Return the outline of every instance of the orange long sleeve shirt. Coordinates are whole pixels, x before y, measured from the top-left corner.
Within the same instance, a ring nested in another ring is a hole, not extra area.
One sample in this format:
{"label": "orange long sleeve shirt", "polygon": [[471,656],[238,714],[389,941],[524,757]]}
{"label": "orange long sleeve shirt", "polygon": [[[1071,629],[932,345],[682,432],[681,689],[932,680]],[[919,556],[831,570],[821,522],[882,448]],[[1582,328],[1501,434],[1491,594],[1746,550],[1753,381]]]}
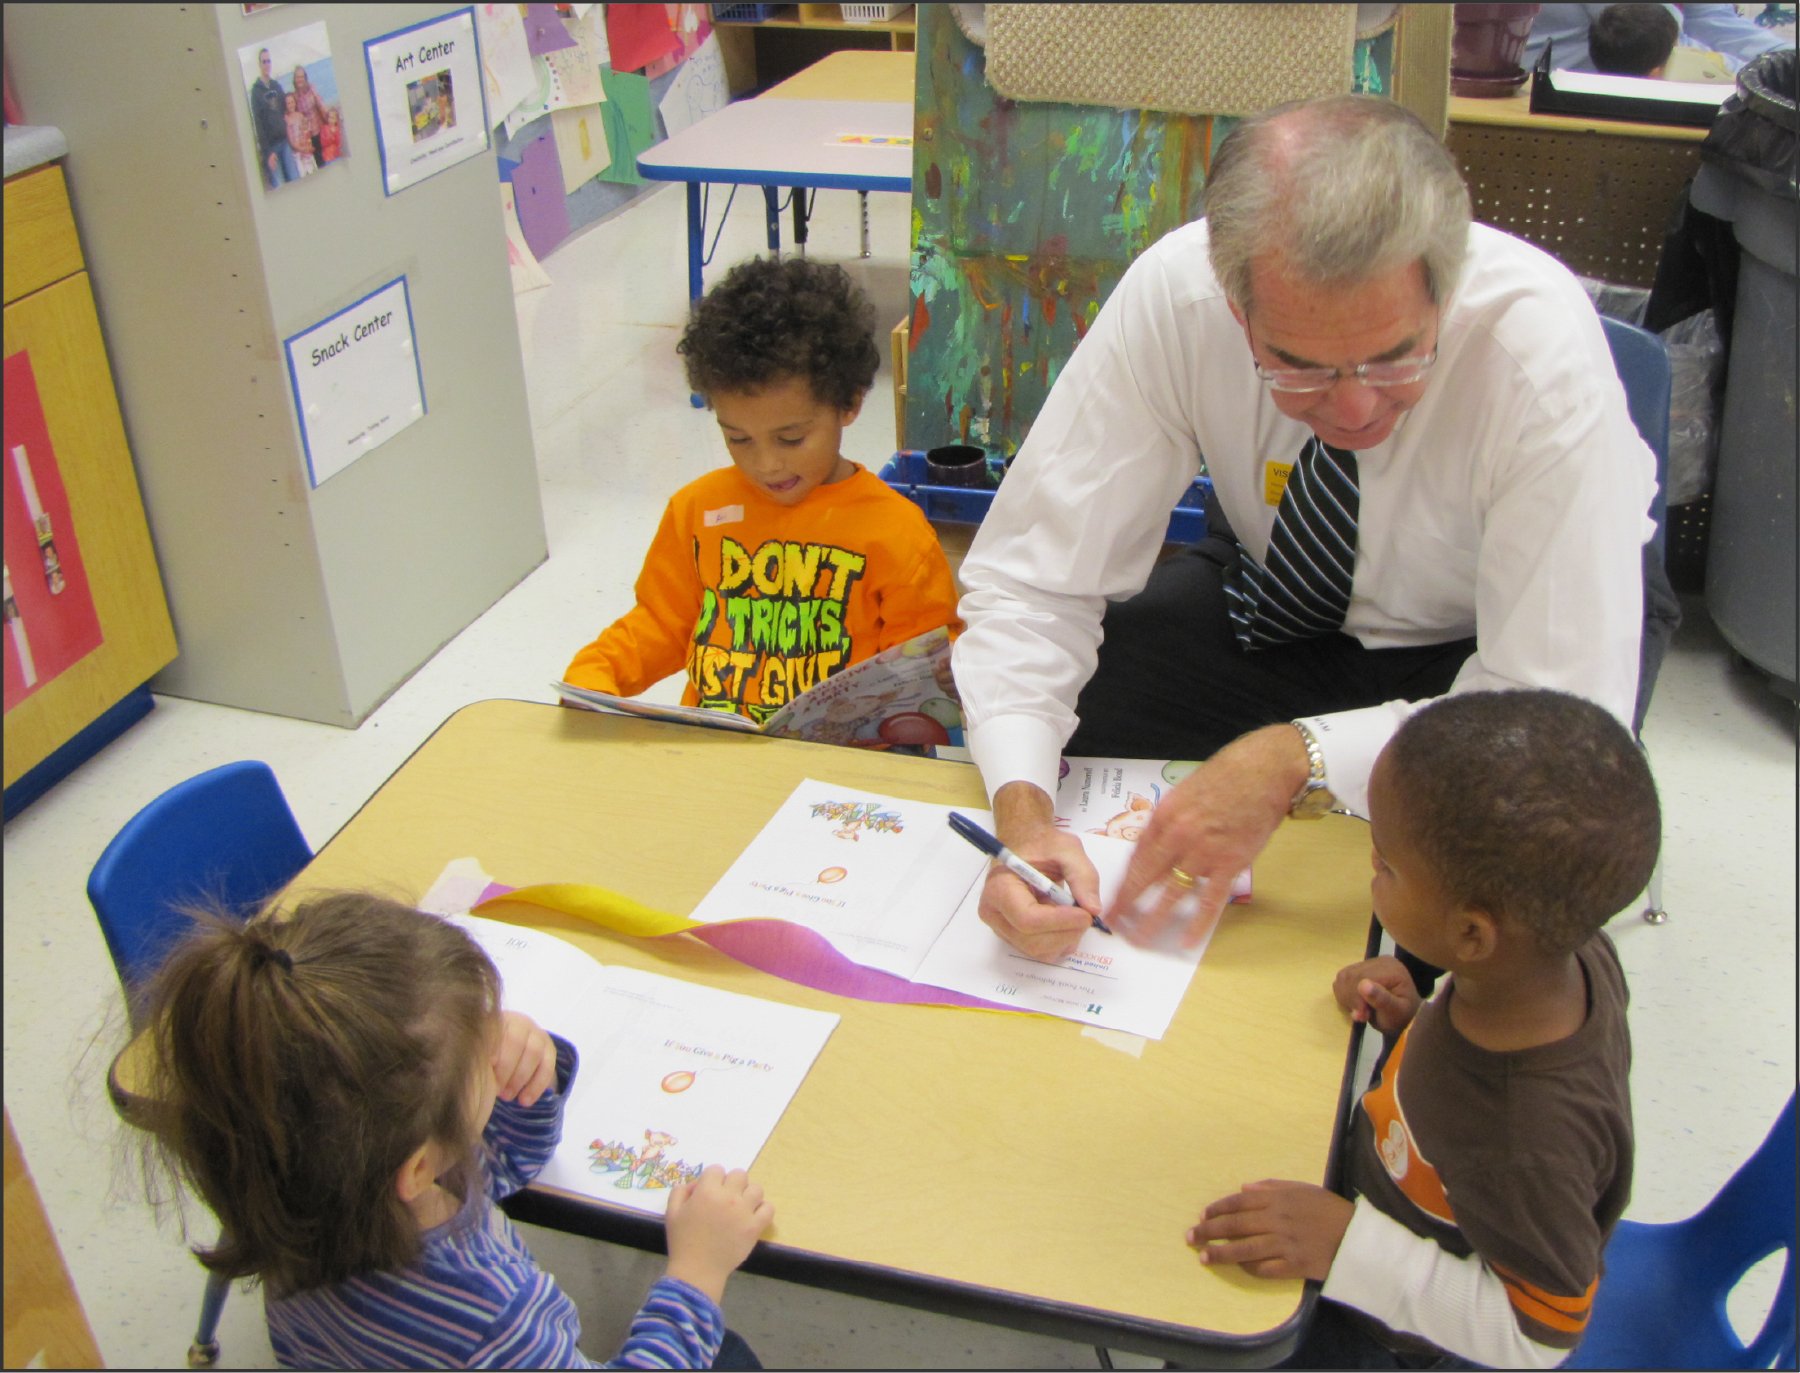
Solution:
{"label": "orange long sleeve shirt", "polygon": [[670,499],[636,584],[636,605],[576,655],[563,675],[568,683],[630,697],[680,670],[688,675],[682,703],[739,712],[759,721],[837,670],[941,625],[960,632],[955,585],[935,533],[918,508],[859,465],[849,478],[817,488],[795,507],[778,506],[731,467],[714,471],[682,488]]}

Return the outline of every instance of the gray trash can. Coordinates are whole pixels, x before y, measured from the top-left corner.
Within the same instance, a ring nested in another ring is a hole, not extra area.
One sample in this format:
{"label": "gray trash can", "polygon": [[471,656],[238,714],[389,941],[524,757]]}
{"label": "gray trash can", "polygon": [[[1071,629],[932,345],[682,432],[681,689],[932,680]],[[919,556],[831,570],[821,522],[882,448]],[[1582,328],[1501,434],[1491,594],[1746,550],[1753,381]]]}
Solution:
{"label": "gray trash can", "polygon": [[1796,332],[1800,306],[1796,285],[1800,205],[1797,178],[1796,52],[1786,48],[1746,65],[1706,139],[1691,193],[1693,207],[1730,223],[1741,252],[1721,420],[1705,590],[1708,611],[1735,651],[1770,675],[1775,689],[1796,699],[1796,398]]}

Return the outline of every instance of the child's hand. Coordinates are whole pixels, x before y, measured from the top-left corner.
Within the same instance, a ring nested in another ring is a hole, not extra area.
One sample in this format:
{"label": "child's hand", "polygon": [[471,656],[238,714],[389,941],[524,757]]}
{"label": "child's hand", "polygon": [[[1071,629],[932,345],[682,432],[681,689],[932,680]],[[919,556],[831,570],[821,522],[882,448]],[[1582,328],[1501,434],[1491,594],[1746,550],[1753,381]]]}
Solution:
{"label": "child's hand", "polygon": [[528,1107],[534,1105],[545,1092],[554,1086],[556,1078],[556,1050],[550,1036],[525,1014],[502,1010],[500,1035],[492,1058],[498,1099]]}
{"label": "child's hand", "polygon": [[671,1191],[667,1212],[668,1275],[686,1282],[720,1302],[728,1276],[742,1263],[773,1219],[773,1206],[764,1199],[762,1188],[741,1169],[728,1172],[712,1164],[696,1179]]}
{"label": "child's hand", "polygon": [[1411,974],[1397,958],[1381,956],[1350,965],[1339,971],[1334,980],[1333,989],[1337,1002],[1355,1021],[1372,1023],[1383,1035],[1393,1035],[1411,1022],[1421,1003]]}
{"label": "child's hand", "polygon": [[1353,1203],[1319,1186],[1276,1180],[1246,1183],[1243,1190],[1212,1203],[1186,1235],[1189,1244],[1198,1248],[1201,1263],[1235,1262],[1257,1277],[1326,1279],[1354,1210]]}

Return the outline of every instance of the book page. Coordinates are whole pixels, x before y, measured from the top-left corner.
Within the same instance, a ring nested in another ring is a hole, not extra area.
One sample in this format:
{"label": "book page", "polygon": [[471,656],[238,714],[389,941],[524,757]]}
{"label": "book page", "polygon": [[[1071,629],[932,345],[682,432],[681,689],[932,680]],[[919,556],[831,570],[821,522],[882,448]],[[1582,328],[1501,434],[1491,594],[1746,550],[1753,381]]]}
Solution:
{"label": "book page", "polygon": [[523,1012],[546,1029],[562,1033],[557,1027],[572,1016],[574,1010],[594,995],[604,966],[567,941],[539,930],[464,913],[444,917],[473,936],[494,963],[502,982],[502,1007]]}
{"label": "book page", "polygon": [[764,722],[764,731],[770,735],[820,743],[922,752],[938,746],[962,745],[963,721],[950,670],[951,641],[947,629],[939,627],[839,671],[794,699]]}
{"label": "book page", "polygon": [[[1212,932],[1211,928],[1193,949],[1174,951],[1134,946],[1120,936],[1090,928],[1074,952],[1056,963],[1031,959],[1003,942],[978,918],[979,883],[963,899],[915,975],[917,981],[1028,1009],[1160,1040],[1185,994]],[[1098,872],[1103,905],[1112,903],[1134,851],[1130,842],[1082,832],[1079,839]],[[967,811],[972,818],[992,823],[983,813]]]}
{"label": "book page", "polygon": [[987,858],[948,828],[951,807],[878,794],[809,778],[799,785],[691,913],[698,922],[759,918],[782,919],[817,932],[850,961],[909,979],[961,900],[986,869]]}
{"label": "book page", "polygon": [[555,1029],[579,1048],[582,1060],[564,1115],[562,1143],[536,1181],[655,1215],[665,1213],[670,1188],[697,1176],[706,1165],[746,1169],[754,1162],[838,1022],[837,1015],[717,990],[623,967],[608,967],[594,996]]}
{"label": "book page", "polygon": [[494,962],[503,980],[503,1006],[522,1012],[575,1046],[579,1061],[557,1152],[535,1181],[658,1215],[666,1210],[668,1189],[697,1175],[708,1164],[747,1169],[764,1145],[837,1023],[837,1015],[726,992],[635,969],[602,965],[577,946],[547,932],[466,914],[445,917],[474,936]]}
{"label": "book page", "polygon": [[758,732],[758,726],[748,718],[729,711],[714,710],[691,706],[662,704],[629,697],[621,697],[557,680],[552,687],[564,701],[590,710],[697,725],[740,732]]}

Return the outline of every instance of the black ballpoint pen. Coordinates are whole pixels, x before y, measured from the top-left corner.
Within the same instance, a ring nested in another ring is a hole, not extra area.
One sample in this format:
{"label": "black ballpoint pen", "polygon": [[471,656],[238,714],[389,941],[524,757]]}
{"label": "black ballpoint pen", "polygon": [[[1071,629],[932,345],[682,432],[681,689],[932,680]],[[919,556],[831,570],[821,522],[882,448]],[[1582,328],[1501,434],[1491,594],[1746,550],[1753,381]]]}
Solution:
{"label": "black ballpoint pen", "polygon": [[[1072,907],[1078,905],[1066,882],[1052,880],[1010,850],[995,837],[961,814],[952,811],[947,818],[953,831],[1016,875],[1041,897],[1054,904]],[[1092,927],[1110,935],[1110,930],[1098,916],[1089,914]]]}

